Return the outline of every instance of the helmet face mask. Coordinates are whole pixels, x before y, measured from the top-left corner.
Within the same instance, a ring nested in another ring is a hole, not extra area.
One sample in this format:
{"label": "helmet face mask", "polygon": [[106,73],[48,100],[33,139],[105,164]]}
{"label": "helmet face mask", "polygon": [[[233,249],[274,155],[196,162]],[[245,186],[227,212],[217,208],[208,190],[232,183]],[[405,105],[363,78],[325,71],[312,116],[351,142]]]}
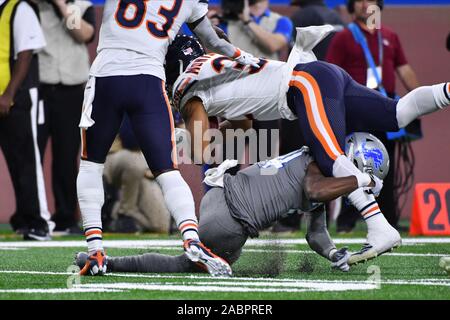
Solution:
{"label": "helmet face mask", "polygon": [[388,153],[383,143],[377,138],[371,134],[363,132],[356,132],[346,137],[346,148],[345,152],[347,157],[352,161],[359,170],[363,172],[372,174],[383,180],[386,176],[388,174],[390,161]]}

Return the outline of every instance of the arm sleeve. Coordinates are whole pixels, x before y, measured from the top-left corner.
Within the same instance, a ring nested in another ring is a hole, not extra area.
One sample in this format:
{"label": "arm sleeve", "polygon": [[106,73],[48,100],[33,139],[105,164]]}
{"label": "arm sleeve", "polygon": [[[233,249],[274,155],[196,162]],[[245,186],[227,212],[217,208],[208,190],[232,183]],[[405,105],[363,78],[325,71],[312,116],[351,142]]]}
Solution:
{"label": "arm sleeve", "polygon": [[293,25],[292,21],[288,18],[287,17],[283,17],[278,20],[274,33],[278,33],[283,35],[286,39],[287,43],[290,43],[292,37],[293,29]]}
{"label": "arm sleeve", "polygon": [[196,6],[193,10],[191,15],[187,21],[185,22],[190,23],[194,23],[202,18],[207,15],[208,11],[208,0],[198,0],[198,2]]}
{"label": "arm sleeve", "polygon": [[93,6],[91,6],[87,8],[82,18],[84,20],[89,24],[94,27],[95,27],[96,23],[95,14],[95,10]]}
{"label": "arm sleeve", "polygon": [[209,49],[217,53],[225,55],[229,57],[235,58],[238,54],[239,56],[239,51],[236,47],[229,43],[225,40],[219,38],[212,26],[211,23],[207,17],[203,17],[205,18],[192,30],[200,39],[205,46]]}
{"label": "arm sleeve", "polygon": [[403,48],[400,41],[397,34],[396,36],[395,34],[395,55],[394,60],[395,68],[408,64]]}
{"label": "arm sleeve", "polygon": [[326,60],[327,62],[335,64],[342,67],[344,64],[346,53],[345,47],[345,43],[343,31],[334,36],[329,46],[327,51]]}
{"label": "arm sleeve", "polygon": [[93,6],[91,6],[87,8],[82,18],[85,21],[89,24],[94,28],[94,32],[92,36],[86,43],[91,43],[95,38],[95,29],[96,25],[95,10]]}
{"label": "arm sleeve", "polygon": [[24,51],[33,50],[37,51],[43,48],[46,44],[44,36],[37,16],[33,9],[25,2],[21,2],[17,8],[17,11],[14,20],[13,29],[14,27],[14,49],[16,54]]}
{"label": "arm sleeve", "polygon": [[326,220],[326,213],[324,205],[323,205],[311,213],[307,214],[307,231],[306,238],[307,242],[311,249],[320,255],[329,260],[329,254],[331,250],[336,248],[333,241],[330,236],[327,229]]}

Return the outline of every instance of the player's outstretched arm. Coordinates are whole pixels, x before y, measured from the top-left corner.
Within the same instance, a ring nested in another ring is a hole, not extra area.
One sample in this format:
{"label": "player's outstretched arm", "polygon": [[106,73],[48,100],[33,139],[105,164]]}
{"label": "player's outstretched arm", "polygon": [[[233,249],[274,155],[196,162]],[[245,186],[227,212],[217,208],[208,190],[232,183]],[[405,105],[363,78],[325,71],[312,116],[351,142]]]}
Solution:
{"label": "player's outstretched arm", "polygon": [[249,53],[245,52],[234,46],[230,43],[223,39],[220,39],[208,18],[205,16],[198,21],[192,24],[189,24],[190,29],[197,35],[205,46],[209,49],[216,53],[222,54],[234,59],[240,64],[249,65],[259,68],[258,61],[260,60]]}
{"label": "player's outstretched arm", "polygon": [[[333,200],[343,195],[349,194],[358,188],[358,182],[356,176],[341,177],[343,178],[326,177],[323,175],[315,162],[311,162],[308,167],[304,181],[304,185],[305,191],[311,201],[324,202]],[[374,187],[374,182],[371,182],[370,187]]]}

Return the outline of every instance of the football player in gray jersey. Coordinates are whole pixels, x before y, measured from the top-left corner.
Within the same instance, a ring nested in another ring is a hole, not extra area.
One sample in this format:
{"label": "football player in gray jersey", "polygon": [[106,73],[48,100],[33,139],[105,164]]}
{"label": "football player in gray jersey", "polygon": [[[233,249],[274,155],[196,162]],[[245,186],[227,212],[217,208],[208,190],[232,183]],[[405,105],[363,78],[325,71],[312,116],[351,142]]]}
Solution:
{"label": "football player in gray jersey", "polygon": [[[240,171],[234,177],[226,173],[223,177],[223,188],[217,187],[210,189],[202,199],[200,209],[199,232],[204,244],[231,264],[238,260],[246,240],[258,236],[258,231],[264,229],[291,212],[303,211],[308,217],[308,227],[306,239],[311,249],[332,262],[332,266],[347,272],[349,268],[347,261],[350,255],[345,248],[338,250],[331,239],[326,227],[326,216],[324,202],[329,201],[358,189],[358,183],[355,176],[336,178],[323,176],[310,154],[308,148],[305,147],[286,155],[252,165]],[[125,257],[108,257],[108,271],[117,272],[187,273],[203,271],[200,267],[185,255],[174,256],[152,253]],[[76,264],[83,267],[86,256],[80,252],[76,257]]]}

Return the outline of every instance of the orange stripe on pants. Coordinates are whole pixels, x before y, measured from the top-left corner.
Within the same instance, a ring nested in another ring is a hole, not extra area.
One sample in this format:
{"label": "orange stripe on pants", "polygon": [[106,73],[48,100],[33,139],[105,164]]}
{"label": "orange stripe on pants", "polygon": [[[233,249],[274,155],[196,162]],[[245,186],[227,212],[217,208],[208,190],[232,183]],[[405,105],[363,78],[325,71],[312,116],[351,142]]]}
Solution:
{"label": "orange stripe on pants", "polygon": [[302,93],[306,107],[308,121],[313,132],[315,136],[319,141],[329,157],[334,160],[336,160],[337,156],[331,149],[322,134],[319,130],[313,116],[311,102],[308,93],[307,89],[301,82],[295,81],[291,81],[289,86],[294,86],[299,89]]}
{"label": "orange stripe on pants", "polygon": [[[299,76],[306,80],[310,84],[313,89],[312,95],[314,96],[317,103],[317,107],[321,121],[326,132],[330,138],[333,146],[339,153],[339,155],[344,154],[337,140],[329,122],[325,109],[321,93],[320,88],[316,80],[309,74],[305,72],[301,71],[294,71],[293,74],[295,76]],[[308,117],[309,123],[311,118],[314,123],[313,111],[311,101],[308,95],[308,98],[310,100],[309,107],[307,107]],[[320,132],[321,140],[317,137],[324,146],[329,144],[328,143]],[[303,96],[307,95],[310,93],[307,88],[303,86],[306,92],[306,94],[302,91]],[[327,154],[334,160],[339,156],[334,154],[331,157],[327,150]],[[311,117],[309,117],[309,112],[311,112]],[[328,145],[328,150],[332,150]],[[317,123],[315,123],[315,124],[317,128]]]}
{"label": "orange stripe on pants", "polygon": [[165,82],[161,80],[162,86],[162,90],[165,99],[170,121],[171,131],[172,152],[172,160],[174,168],[176,169],[178,168],[177,159],[177,152],[175,138],[174,122],[171,107],[171,105],[168,98],[165,87]]}

